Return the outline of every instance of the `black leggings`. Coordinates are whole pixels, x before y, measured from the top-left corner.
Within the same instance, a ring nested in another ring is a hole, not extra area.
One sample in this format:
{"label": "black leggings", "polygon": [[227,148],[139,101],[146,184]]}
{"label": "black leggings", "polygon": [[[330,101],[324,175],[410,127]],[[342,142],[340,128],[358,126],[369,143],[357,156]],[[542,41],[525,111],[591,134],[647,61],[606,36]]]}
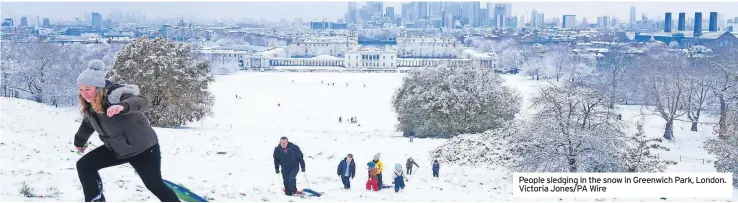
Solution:
{"label": "black leggings", "polygon": [[159,145],[158,144],[133,157],[122,159],[117,159],[116,155],[111,150],[104,146],[99,147],[91,151],[82,157],[77,163],[77,170],[83,189],[86,202],[96,201],[105,201],[103,193],[102,181],[98,171],[101,169],[126,163],[130,163],[142,180],[147,189],[153,193],[161,202],[178,202],[179,200],[174,191],[164,184],[161,174],[161,154]]}

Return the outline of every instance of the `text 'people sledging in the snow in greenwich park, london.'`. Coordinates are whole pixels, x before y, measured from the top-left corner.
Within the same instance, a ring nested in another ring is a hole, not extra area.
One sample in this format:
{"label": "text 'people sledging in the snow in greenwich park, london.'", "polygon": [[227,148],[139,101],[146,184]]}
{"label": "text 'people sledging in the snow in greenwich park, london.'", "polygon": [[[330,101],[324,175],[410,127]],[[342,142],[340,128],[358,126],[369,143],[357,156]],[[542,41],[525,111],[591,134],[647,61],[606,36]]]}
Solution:
{"label": "text 'people sledging in the snow in greenwich park, london.'", "polygon": [[303,158],[303,154],[299,147],[293,143],[289,141],[287,137],[281,137],[279,145],[275,147],[273,155],[274,161],[274,165],[276,173],[279,174],[280,172],[280,167],[281,165],[281,170],[285,193],[285,195],[289,196],[293,196],[297,194],[296,177],[298,173],[298,169],[301,168],[302,172],[305,172],[305,162]]}
{"label": "text 'people sledging in the snow in greenwich park, london.'", "polygon": [[344,186],[344,189],[350,189],[351,185],[350,184],[350,179],[353,179],[355,175],[355,167],[356,169],[355,163],[353,159],[353,155],[352,154],[348,154],[346,158],[340,161],[339,164],[337,168],[337,174],[341,179]]}
{"label": "text 'people sledging in the snow in greenwich park, london.'", "polygon": [[[140,177],[145,187],[155,195],[162,202],[175,202],[180,201],[174,191],[165,184],[161,172],[161,154],[159,141],[155,132],[144,113],[148,108],[149,101],[141,95],[137,85],[125,85],[112,83],[105,78],[107,68],[101,60],[93,60],[88,63],[88,67],[78,76],[77,81],[79,92],[78,96],[81,106],[82,122],[75,135],[73,143],[78,153],[83,155],[77,162],[76,167],[86,202],[99,202],[106,201],[103,191],[103,183],[98,170],[114,166],[129,163]],[[88,146],[87,142],[93,133],[96,131],[104,145],[84,154]]]}

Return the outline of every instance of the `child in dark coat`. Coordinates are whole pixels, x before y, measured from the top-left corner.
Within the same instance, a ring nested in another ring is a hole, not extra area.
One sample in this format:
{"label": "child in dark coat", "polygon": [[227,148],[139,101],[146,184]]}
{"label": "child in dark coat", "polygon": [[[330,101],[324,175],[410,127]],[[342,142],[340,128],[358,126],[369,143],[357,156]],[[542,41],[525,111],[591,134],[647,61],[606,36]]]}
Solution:
{"label": "child in dark coat", "polygon": [[439,177],[440,164],[439,163],[437,160],[434,160],[432,167],[433,175],[433,177]]}

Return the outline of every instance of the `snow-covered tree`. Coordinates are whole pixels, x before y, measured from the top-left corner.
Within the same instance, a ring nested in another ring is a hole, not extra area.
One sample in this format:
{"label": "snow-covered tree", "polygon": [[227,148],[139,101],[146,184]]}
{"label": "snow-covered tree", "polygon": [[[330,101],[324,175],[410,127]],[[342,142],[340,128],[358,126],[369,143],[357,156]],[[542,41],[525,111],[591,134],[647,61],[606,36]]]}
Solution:
{"label": "snow-covered tree", "polygon": [[542,87],[538,94],[532,100],[534,109],[539,112],[534,114],[532,119],[524,124],[524,130],[515,137],[510,143],[515,145],[513,152],[517,158],[515,166],[518,171],[535,172],[605,172],[624,171],[624,161],[621,150],[625,148],[624,134],[620,124],[608,117],[606,105],[607,98],[597,91],[584,84],[575,84],[567,82],[562,87],[553,84],[549,87]]}
{"label": "snow-covered tree", "polygon": [[573,71],[574,67],[574,56],[571,52],[570,48],[566,46],[557,46],[550,49],[545,55],[551,66],[548,66],[552,69],[550,71],[546,71],[548,76],[554,77],[558,81],[568,72]]}
{"label": "snow-covered tree", "polygon": [[542,75],[544,75],[547,65],[545,62],[543,57],[532,57],[524,62],[521,69],[524,73],[525,75],[533,77],[532,78],[532,79],[539,80]]}
{"label": "snow-covered tree", "polygon": [[683,110],[687,112],[687,116],[692,123],[691,130],[697,132],[698,130],[698,125],[701,116],[706,107],[708,100],[710,100],[710,86],[714,86],[714,82],[712,78],[706,76],[704,73],[710,69],[705,67],[709,65],[703,57],[696,58],[694,57],[689,61],[691,65],[685,68],[685,79],[688,81],[683,103],[684,105]]}
{"label": "snow-covered tree", "polygon": [[514,119],[520,108],[520,96],[515,92],[502,84],[502,79],[494,73],[486,69],[473,69],[469,67],[454,67],[443,65],[438,67],[430,67],[417,71],[412,72],[404,78],[402,86],[398,89],[393,98],[393,107],[398,116],[399,123],[397,129],[403,131],[415,130],[417,137],[449,137],[467,133],[477,133],[501,127],[504,122]]}
{"label": "snow-covered tree", "polygon": [[654,173],[663,172],[669,164],[676,164],[676,162],[663,160],[656,151],[658,150],[667,151],[671,150],[669,148],[661,145],[663,139],[659,138],[647,138],[643,129],[643,122],[636,123],[637,132],[628,139],[628,143],[625,154],[627,172]]}
{"label": "snow-covered tree", "polygon": [[[714,164],[717,172],[726,173],[733,173],[733,186],[738,189],[738,132],[738,126],[732,130],[734,131],[726,132],[731,134],[721,139],[713,139],[709,140],[705,143],[705,147],[710,153],[715,155],[717,159]],[[736,119],[736,123],[738,123],[738,119]]]}
{"label": "snow-covered tree", "polygon": [[208,90],[208,85],[213,81],[208,63],[196,61],[189,45],[174,42],[160,38],[152,39],[141,37],[121,49],[112,68],[108,73],[111,79],[115,82],[126,84],[136,84],[140,87],[142,95],[149,99],[151,107],[146,113],[153,126],[166,127],[179,126],[192,121],[201,119],[210,114],[213,103],[213,97]]}
{"label": "snow-covered tree", "polygon": [[664,133],[664,138],[671,141],[674,137],[673,132],[673,124],[676,119],[686,114],[686,111],[679,111],[684,105],[684,99],[688,92],[688,83],[685,70],[688,65],[684,55],[677,53],[673,53],[659,50],[650,53],[642,60],[639,69],[643,72],[639,72],[640,78],[638,79],[643,81],[642,89],[647,96],[647,99],[650,106],[649,109],[654,114],[664,119],[666,123]]}
{"label": "snow-covered tree", "polygon": [[498,129],[490,130],[476,134],[465,134],[459,135],[450,139],[445,143],[432,151],[431,156],[434,160],[438,160],[443,163],[465,166],[475,166],[492,165],[509,167],[514,163],[514,159],[509,147],[511,144],[509,140],[513,137],[520,131],[519,126],[521,125],[511,122]]}
{"label": "snow-covered tree", "polygon": [[504,50],[498,55],[499,57],[499,63],[500,67],[503,71],[507,71],[516,70],[522,69],[523,64],[527,61],[525,56],[523,52],[526,51],[522,48],[509,48]]}
{"label": "snow-covered tree", "polygon": [[627,90],[623,85],[626,81],[626,77],[627,73],[635,71],[638,64],[638,59],[635,55],[628,53],[627,47],[612,47],[607,55],[597,64],[595,72],[602,85],[602,88],[608,97],[608,108],[613,109],[615,104],[624,99]]}
{"label": "snow-covered tree", "polygon": [[729,113],[733,110],[730,105],[738,99],[738,72],[738,53],[738,49],[734,48],[723,52],[715,53],[714,57],[704,60],[710,65],[706,66],[709,70],[705,74],[714,82],[708,85],[714,96],[717,100],[719,107],[718,111],[720,116],[716,130],[719,138],[727,138],[729,132],[728,128]]}

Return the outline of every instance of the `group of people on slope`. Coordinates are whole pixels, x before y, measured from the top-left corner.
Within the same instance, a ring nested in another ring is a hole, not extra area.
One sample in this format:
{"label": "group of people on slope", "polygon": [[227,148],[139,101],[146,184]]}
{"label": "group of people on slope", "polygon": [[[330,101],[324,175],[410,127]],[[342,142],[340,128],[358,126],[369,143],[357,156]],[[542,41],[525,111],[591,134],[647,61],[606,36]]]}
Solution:
{"label": "group of people on slope", "polygon": [[[379,153],[373,157],[373,160],[367,163],[368,179],[366,183],[366,189],[369,190],[380,191],[384,185],[382,177],[384,168]],[[349,180],[355,178],[356,165],[352,154],[348,154],[347,157],[340,161],[337,168],[337,174],[341,179],[345,189],[350,189],[351,185]],[[395,192],[399,192],[400,190],[404,189],[407,178],[401,164],[397,163],[394,168],[393,177],[393,181]],[[408,158],[406,165],[407,174],[412,175],[413,166],[420,167],[412,158]],[[433,176],[438,178],[438,173],[440,169],[440,165],[437,160],[434,160],[433,165]]]}
{"label": "group of people on slope", "polygon": [[[101,60],[93,60],[88,63],[88,67],[78,76],[77,81],[79,93],[78,97],[81,105],[82,121],[74,137],[73,144],[79,154],[84,154],[76,163],[79,179],[81,183],[85,201],[105,201],[102,180],[98,171],[102,169],[127,163],[132,166],[140,177],[146,188],[152,192],[160,201],[169,202],[180,201],[175,192],[164,183],[161,172],[161,151],[157,135],[144,113],[148,109],[149,101],[141,95],[137,85],[129,84],[117,84],[106,79],[107,68]],[[288,141],[287,137],[282,137],[279,144],[274,150],[273,156],[276,174],[282,173],[282,177],[285,188],[285,195],[293,195],[297,194],[296,179],[299,170],[305,173],[305,163],[302,152],[298,146]],[[366,188],[381,190],[383,167],[378,153],[368,165],[369,180]],[[355,175],[355,164],[353,160],[353,156],[349,154],[338,167],[338,172],[346,189],[350,188],[349,175],[352,179]],[[97,132],[105,147],[98,147],[84,155],[88,145],[88,141],[93,132]],[[401,165],[397,164],[394,177],[396,191],[402,188],[406,179],[401,169]],[[419,166],[409,158],[407,174],[412,174],[412,165]],[[433,177],[438,177],[438,162],[434,160],[433,169]]]}

